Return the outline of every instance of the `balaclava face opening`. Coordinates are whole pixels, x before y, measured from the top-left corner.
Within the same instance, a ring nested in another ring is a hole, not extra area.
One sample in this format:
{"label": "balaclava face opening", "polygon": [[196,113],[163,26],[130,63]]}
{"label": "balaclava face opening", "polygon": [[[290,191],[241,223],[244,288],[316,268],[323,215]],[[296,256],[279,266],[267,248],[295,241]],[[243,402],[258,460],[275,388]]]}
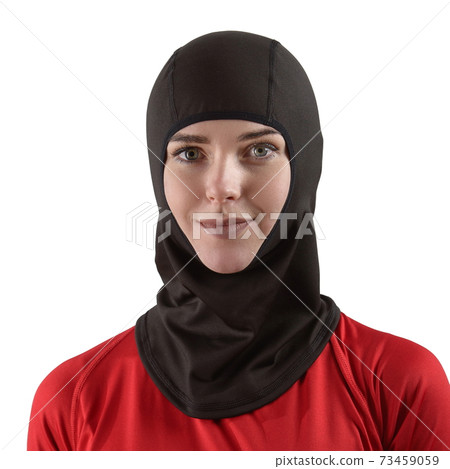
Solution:
{"label": "balaclava face opening", "polygon": [[318,261],[316,239],[312,222],[308,226],[311,234],[298,235],[304,217],[314,214],[316,191],[321,171],[323,142],[315,97],[307,76],[295,57],[278,42],[262,36],[238,31],[222,31],[201,36],[175,51],[160,73],[151,92],[147,114],[147,136],[152,180],[157,202],[161,211],[170,210],[164,193],[163,176],[167,142],[178,130],[196,122],[221,119],[241,119],[260,123],[277,129],[284,136],[290,157],[291,183],[281,214],[296,214],[296,219],[287,219],[287,238],[282,240],[279,218],[253,260],[244,270],[231,274],[221,274],[208,269],[200,260],[172,214],[158,221],[157,238],[164,232],[166,221],[170,220],[171,234],[156,245],[156,264],[165,286],[158,292],[156,305],[136,322],[136,340],[140,357],[148,373],[165,397],[188,416],[200,418],[226,418],[252,411],[276,399],[305,374],[328,342],[339,320],[340,311],[331,298],[320,294]]}

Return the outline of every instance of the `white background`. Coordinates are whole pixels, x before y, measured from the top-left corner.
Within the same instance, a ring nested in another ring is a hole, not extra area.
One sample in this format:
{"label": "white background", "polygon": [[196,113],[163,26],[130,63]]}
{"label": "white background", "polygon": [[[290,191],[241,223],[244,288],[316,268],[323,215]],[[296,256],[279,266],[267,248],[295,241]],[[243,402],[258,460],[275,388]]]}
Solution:
{"label": "white background", "polygon": [[277,39],[298,58],[310,78],[318,101],[324,137],[324,160],[315,216],[327,238],[318,242],[321,268],[321,292],[332,297],[344,313],[369,326],[410,339],[433,351],[449,374],[450,362],[448,331],[450,308],[448,298],[450,254],[448,205],[450,197],[449,176],[450,68],[449,64],[450,8],[444,1],[348,2],[241,2],[45,1],[41,2],[0,0],[0,106],[1,294],[0,298],[2,375],[1,400],[1,445],[7,451],[24,451],[32,398],[40,382],[55,366],[134,325],[136,319],[154,304],[155,295],[162,284],[154,263],[154,251],[126,241],[126,213],[145,202],[154,202],[145,139],[145,115],[149,94],[157,74],[175,49],[198,36],[219,30],[243,30]]}

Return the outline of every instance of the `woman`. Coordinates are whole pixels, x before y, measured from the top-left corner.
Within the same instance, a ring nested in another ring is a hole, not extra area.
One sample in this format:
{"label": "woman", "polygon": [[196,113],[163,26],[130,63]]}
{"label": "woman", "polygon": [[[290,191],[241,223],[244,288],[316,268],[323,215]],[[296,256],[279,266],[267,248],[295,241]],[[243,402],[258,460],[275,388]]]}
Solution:
{"label": "woman", "polygon": [[309,80],[297,60],[278,42],[259,35],[235,31],[223,31],[200,36],[175,52],[159,74],[150,96],[147,118],[147,134],[152,180],[159,208],[172,212],[157,225],[156,263],[164,285],[158,293],[156,305],[137,321],[136,326],[57,367],[43,382],[35,395],[28,437],[28,449],[103,450],[436,450],[449,449],[449,390],[447,378],[436,358],[424,348],[407,340],[368,328],[342,314],[332,299],[320,294],[318,258],[312,217],[321,169],[322,139],[316,102]]}

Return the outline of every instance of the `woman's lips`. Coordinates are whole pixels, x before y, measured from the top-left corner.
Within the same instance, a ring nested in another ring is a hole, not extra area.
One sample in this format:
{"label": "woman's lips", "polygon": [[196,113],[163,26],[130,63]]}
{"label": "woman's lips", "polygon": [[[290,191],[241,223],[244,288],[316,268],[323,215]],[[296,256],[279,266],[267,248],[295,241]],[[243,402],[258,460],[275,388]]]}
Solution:
{"label": "woman's lips", "polygon": [[236,235],[249,225],[247,220],[239,218],[240,219],[236,218],[236,220],[219,220],[213,219],[203,220],[199,223],[203,228],[205,232],[219,238],[230,238],[234,239]]}
{"label": "woman's lips", "polygon": [[222,226],[227,226],[235,224],[237,225],[242,223],[246,223],[247,221],[243,218],[236,218],[235,220],[233,219],[226,219],[222,220],[218,219],[205,219],[200,222],[204,227],[209,228],[218,228]]}

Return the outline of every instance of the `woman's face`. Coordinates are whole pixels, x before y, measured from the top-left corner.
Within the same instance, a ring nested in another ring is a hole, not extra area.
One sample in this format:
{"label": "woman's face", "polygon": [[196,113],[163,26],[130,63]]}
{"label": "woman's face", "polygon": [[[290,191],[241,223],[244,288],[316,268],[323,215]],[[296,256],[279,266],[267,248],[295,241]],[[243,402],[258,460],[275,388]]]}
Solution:
{"label": "woman's face", "polygon": [[215,120],[201,122],[190,125],[177,132],[168,143],[164,173],[164,188],[169,208],[204,265],[217,273],[234,273],[248,266],[274,225],[288,194],[291,174],[288,153],[284,139],[280,133],[271,127],[244,120]]}

